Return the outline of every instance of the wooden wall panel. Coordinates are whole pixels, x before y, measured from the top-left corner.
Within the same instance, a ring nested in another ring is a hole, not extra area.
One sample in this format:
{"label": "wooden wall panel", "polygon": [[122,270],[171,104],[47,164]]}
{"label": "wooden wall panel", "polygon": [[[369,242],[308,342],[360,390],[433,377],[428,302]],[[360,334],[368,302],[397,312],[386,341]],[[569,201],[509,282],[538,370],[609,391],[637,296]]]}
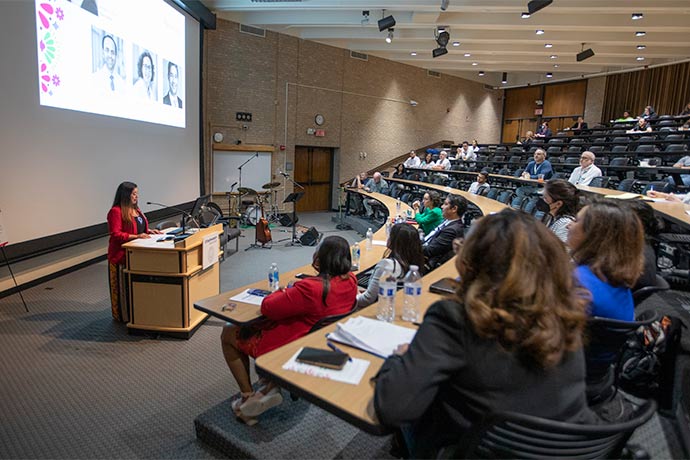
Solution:
{"label": "wooden wall panel", "polygon": [[519,132],[520,126],[520,121],[516,120],[512,121],[505,121],[503,125],[503,130],[502,143],[511,143],[515,142],[517,134],[524,138],[524,133]]}
{"label": "wooden wall panel", "polygon": [[576,116],[584,114],[587,83],[586,79],[578,81],[557,84],[545,85],[544,102],[544,111],[543,116],[546,118],[551,117]]}
{"label": "wooden wall panel", "polygon": [[523,88],[509,89],[505,91],[505,103],[504,120],[508,119],[527,118],[534,117],[534,110],[536,107],[535,100],[541,99],[541,88],[538,86],[532,86]]}

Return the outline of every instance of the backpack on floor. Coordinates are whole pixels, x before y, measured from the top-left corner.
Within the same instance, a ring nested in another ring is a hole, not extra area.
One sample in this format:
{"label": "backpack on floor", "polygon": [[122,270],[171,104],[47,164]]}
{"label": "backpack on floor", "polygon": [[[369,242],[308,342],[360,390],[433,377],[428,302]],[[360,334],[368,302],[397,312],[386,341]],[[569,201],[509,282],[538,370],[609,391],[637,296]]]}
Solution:
{"label": "backpack on floor", "polygon": [[[656,398],[661,408],[671,409],[672,405],[676,357],[681,335],[682,324],[679,318],[665,315],[646,326],[640,326],[634,334],[626,341],[621,359],[619,382],[620,388],[629,393],[642,398]],[[644,314],[639,319],[644,319]]]}

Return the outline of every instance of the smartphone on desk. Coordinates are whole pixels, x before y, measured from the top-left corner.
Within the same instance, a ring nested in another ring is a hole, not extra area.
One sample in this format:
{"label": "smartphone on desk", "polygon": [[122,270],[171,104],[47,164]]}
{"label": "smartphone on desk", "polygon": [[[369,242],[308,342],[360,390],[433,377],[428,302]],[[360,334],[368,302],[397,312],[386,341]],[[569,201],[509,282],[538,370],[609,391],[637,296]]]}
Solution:
{"label": "smartphone on desk", "polygon": [[267,290],[259,289],[251,289],[247,290],[248,294],[257,296],[261,297],[265,297],[271,294],[272,292]]}
{"label": "smartphone on desk", "polygon": [[305,347],[296,358],[297,362],[338,370],[342,369],[348,361],[349,355],[345,353],[309,347]]}
{"label": "smartphone on desk", "polygon": [[456,291],[459,285],[459,281],[453,278],[443,278],[430,285],[429,290],[431,292],[441,294],[455,294]]}

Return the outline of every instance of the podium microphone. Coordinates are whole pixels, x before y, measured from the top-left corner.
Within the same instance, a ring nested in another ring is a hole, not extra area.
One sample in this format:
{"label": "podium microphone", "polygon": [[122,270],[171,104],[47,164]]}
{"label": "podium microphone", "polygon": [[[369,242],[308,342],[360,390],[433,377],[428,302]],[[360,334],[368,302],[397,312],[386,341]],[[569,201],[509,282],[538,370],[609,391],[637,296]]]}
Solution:
{"label": "podium microphone", "polygon": [[198,228],[200,228],[198,221],[188,212],[181,208],[160,203],[156,202],[147,201],[146,204],[149,205],[153,205],[165,208],[169,208],[183,213],[183,218],[181,224],[182,231],[180,232],[185,235],[185,218],[188,218],[195,222]]}

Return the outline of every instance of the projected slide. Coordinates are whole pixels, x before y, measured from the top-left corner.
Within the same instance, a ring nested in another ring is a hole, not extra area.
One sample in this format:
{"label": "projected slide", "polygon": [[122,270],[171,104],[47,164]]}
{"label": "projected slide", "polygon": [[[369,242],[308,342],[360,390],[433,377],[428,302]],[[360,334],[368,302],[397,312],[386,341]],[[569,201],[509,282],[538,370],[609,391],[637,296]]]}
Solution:
{"label": "projected slide", "polygon": [[185,17],[162,0],[35,0],[40,105],[112,116],[185,128]]}

